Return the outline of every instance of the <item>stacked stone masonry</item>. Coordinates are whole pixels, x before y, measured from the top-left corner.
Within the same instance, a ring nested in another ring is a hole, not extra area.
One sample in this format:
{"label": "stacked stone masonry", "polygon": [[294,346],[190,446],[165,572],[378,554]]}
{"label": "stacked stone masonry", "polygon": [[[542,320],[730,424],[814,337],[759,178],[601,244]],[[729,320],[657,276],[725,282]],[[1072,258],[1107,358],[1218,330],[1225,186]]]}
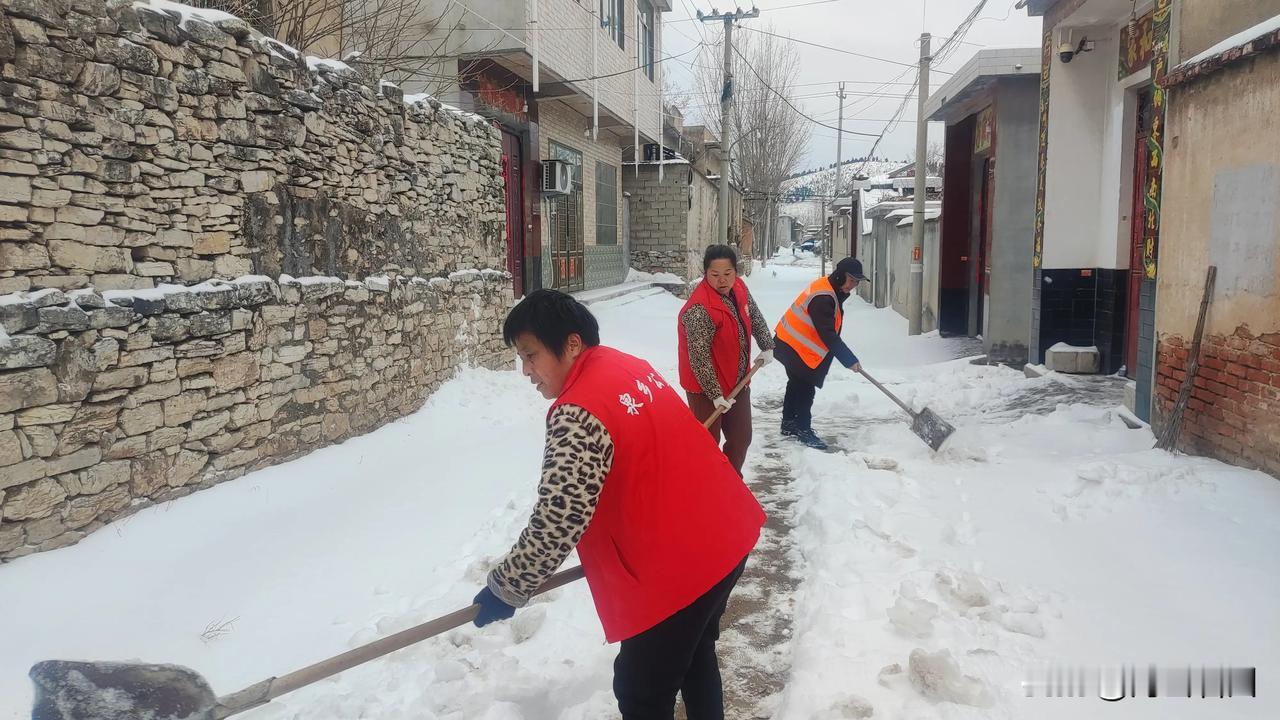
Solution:
{"label": "stacked stone masonry", "polygon": [[[1184,450],[1217,458],[1230,463],[1260,469],[1280,478],[1280,334],[1274,333],[1256,336],[1243,325],[1231,335],[1211,335],[1202,342],[1200,367],[1194,382],[1192,395],[1182,421],[1179,445]],[[1186,374],[1190,342],[1178,336],[1164,336],[1158,346],[1156,427],[1163,427],[1176,401]]]}
{"label": "stacked stone masonry", "polygon": [[279,283],[257,276],[135,293],[49,290],[0,297],[0,319],[7,337],[0,337],[0,560],[71,544],[116,517],[154,503],[163,502],[371,430],[416,410],[465,360],[492,368],[510,364],[498,330],[511,300],[509,276],[492,270],[456,273],[452,279],[372,278],[363,283],[332,278],[285,279]]}
{"label": "stacked stone masonry", "polygon": [[5,0],[0,29],[0,293],[41,288],[111,290],[259,274],[368,276],[383,272],[428,276],[474,267],[499,267],[504,253],[500,144],[497,131],[478,117],[449,110],[433,100],[407,105],[394,85],[371,90],[340,64],[312,63],[281,43],[255,35],[240,21],[208,22],[121,0]]}
{"label": "stacked stone masonry", "polygon": [[210,22],[121,0],[4,0],[0,19],[0,561],[71,544],[113,519],[365,432],[413,411],[461,365],[510,366],[498,329],[513,296],[504,265],[500,137],[486,121],[427,100],[407,106],[395,86],[365,87],[341,64],[314,62],[232,20]]}

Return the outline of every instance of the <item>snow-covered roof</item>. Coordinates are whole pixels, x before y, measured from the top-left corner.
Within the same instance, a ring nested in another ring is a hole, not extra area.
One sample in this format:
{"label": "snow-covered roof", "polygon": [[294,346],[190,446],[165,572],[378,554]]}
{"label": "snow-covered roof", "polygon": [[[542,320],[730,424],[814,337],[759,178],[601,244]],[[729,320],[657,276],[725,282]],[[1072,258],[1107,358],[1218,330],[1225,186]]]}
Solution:
{"label": "snow-covered roof", "polygon": [[[924,214],[925,221],[935,220],[941,216],[941,208],[926,208]],[[905,217],[897,223],[898,227],[908,226],[913,224],[914,220],[913,212],[908,211]],[[896,211],[890,214],[887,218],[896,216],[901,211]]]}

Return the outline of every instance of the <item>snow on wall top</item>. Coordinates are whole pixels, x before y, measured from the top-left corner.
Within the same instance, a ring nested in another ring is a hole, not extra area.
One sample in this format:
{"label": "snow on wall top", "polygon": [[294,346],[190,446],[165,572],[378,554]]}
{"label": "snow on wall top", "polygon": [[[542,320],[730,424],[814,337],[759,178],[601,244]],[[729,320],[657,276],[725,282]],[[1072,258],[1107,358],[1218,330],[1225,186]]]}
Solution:
{"label": "snow on wall top", "polygon": [[[297,49],[277,39],[263,35],[252,29],[247,22],[235,15],[215,9],[199,8],[169,0],[135,0],[133,7],[164,12],[173,16],[178,20],[180,27],[186,27],[193,22],[204,22],[218,27],[230,23],[247,28],[264,50],[276,57],[293,62],[301,62],[318,77],[325,73],[354,77],[358,74],[348,63],[341,60],[304,54]],[[429,94],[420,93],[404,97],[404,103],[411,105],[422,103],[441,108],[469,122],[488,122],[482,116],[465,111],[437,100]],[[381,79],[377,88],[380,94],[385,94],[385,88],[399,88],[395,83]],[[354,60],[363,53],[358,51],[347,54],[346,60]]]}
{"label": "snow on wall top", "polygon": [[1270,33],[1280,31],[1280,14],[1225,39],[1193,57],[1178,64],[1173,70],[1179,71],[1214,57],[1234,48],[1241,46]]}

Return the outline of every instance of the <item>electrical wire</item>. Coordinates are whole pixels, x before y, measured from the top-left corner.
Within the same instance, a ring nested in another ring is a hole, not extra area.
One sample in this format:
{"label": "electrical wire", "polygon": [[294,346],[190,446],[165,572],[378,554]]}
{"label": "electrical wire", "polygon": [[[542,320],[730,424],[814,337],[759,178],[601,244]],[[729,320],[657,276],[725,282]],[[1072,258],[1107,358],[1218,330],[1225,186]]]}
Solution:
{"label": "electrical wire", "polygon": [[[865,59],[888,63],[904,67],[915,68],[913,64],[856,52],[832,46],[799,39],[759,29],[743,26],[741,29],[754,33],[772,36],[792,42],[828,50]],[[943,74],[953,74],[946,71],[936,71]]]}
{"label": "electrical wire", "polygon": [[814,118],[802,111],[784,94],[771,87],[735,45],[732,50],[763,86],[771,91],[795,112],[815,125],[836,130],[845,134],[857,136],[877,137],[873,134],[841,129],[835,126],[829,125]]}

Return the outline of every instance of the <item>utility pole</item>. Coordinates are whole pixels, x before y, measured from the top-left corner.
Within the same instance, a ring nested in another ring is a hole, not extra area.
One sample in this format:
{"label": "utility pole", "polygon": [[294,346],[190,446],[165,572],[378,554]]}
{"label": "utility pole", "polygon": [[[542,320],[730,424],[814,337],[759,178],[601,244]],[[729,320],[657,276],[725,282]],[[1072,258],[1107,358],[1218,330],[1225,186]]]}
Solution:
{"label": "utility pole", "polygon": [[723,79],[720,103],[721,118],[720,157],[721,162],[719,195],[718,242],[722,244],[728,244],[730,196],[731,158],[730,154],[731,128],[730,114],[733,92],[732,51],[732,34],[735,21],[759,17],[759,10],[754,6],[750,12],[746,12],[739,8],[732,12],[704,15],[700,10],[695,14],[701,22],[724,22]]}
{"label": "utility pole", "polygon": [[[841,81],[837,94],[839,101],[839,113],[837,123],[837,156],[835,173],[834,196],[837,200],[841,197],[842,177],[843,104],[846,97],[845,90],[845,83]],[[833,260],[834,256],[835,228],[837,223],[836,216],[833,215],[829,233],[829,243]],[[826,257],[824,253],[823,268],[823,275],[825,275]]]}
{"label": "utility pole", "polygon": [[925,233],[926,161],[928,129],[925,112],[925,106],[929,93],[930,42],[932,37],[927,32],[920,35],[920,47],[917,126],[913,214],[913,245],[910,268],[910,280],[908,302],[909,335],[920,335],[922,328],[923,292],[923,273],[922,250]]}

